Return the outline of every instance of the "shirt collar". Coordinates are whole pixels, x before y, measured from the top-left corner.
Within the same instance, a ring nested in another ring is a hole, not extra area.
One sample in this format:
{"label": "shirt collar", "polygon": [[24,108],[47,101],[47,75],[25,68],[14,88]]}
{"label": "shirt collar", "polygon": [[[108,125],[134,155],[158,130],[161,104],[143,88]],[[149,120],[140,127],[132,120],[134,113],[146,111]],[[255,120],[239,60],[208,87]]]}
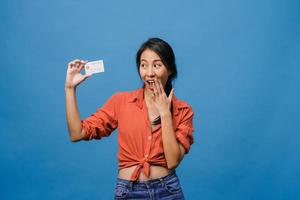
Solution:
{"label": "shirt collar", "polygon": [[139,89],[132,92],[129,97],[128,102],[132,103],[136,103],[139,108],[141,109],[142,107],[144,96],[144,87],[140,88]]}

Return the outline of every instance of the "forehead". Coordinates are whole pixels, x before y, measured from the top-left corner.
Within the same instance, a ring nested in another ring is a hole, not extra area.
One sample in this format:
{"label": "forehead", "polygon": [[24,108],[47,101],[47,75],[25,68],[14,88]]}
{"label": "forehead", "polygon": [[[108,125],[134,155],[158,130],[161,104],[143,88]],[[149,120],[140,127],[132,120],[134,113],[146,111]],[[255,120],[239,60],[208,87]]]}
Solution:
{"label": "forehead", "polygon": [[157,53],[152,50],[148,49],[147,49],[143,51],[140,58],[141,61],[161,61],[161,59]]}

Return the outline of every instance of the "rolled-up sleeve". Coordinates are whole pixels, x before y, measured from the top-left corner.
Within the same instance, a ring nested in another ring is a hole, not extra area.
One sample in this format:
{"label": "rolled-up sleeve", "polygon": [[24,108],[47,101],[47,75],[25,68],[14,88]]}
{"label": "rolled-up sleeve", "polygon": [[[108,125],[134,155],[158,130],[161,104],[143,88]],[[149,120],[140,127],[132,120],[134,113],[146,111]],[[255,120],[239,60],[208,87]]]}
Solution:
{"label": "rolled-up sleeve", "polygon": [[106,137],[108,136],[117,128],[118,124],[118,103],[120,100],[120,95],[117,93],[112,96],[105,102],[103,106],[90,116],[86,118],[81,121],[83,128],[85,131],[85,135],[84,140],[101,139],[102,137]]}
{"label": "rolled-up sleeve", "polygon": [[194,114],[191,107],[189,106],[190,107],[183,108],[181,111],[181,119],[175,131],[177,140],[183,145],[186,154],[189,152],[190,148],[194,141],[193,134],[194,129],[193,126],[193,118]]}

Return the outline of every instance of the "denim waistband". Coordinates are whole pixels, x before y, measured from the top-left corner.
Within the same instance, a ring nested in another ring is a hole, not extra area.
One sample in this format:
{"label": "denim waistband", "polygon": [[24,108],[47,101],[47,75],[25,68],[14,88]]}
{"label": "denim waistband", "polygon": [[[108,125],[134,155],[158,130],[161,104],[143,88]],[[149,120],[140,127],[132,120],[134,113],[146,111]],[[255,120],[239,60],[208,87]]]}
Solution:
{"label": "denim waistband", "polygon": [[145,188],[154,187],[163,184],[164,182],[169,180],[177,176],[176,172],[173,169],[168,175],[154,179],[149,180],[145,181],[132,181],[124,179],[118,178],[117,179],[117,184],[120,184],[129,188]]}

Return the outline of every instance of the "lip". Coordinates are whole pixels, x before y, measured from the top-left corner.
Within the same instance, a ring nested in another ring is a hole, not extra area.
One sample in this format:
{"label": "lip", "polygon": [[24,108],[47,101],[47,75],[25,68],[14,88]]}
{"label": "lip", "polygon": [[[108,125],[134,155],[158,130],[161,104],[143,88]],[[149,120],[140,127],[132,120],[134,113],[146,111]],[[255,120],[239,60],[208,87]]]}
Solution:
{"label": "lip", "polygon": [[[147,88],[153,91],[154,90],[154,83],[156,82],[152,79],[151,80],[146,80],[145,83],[146,84]],[[152,82],[150,83],[150,82]],[[151,84],[151,83],[153,83]]]}

